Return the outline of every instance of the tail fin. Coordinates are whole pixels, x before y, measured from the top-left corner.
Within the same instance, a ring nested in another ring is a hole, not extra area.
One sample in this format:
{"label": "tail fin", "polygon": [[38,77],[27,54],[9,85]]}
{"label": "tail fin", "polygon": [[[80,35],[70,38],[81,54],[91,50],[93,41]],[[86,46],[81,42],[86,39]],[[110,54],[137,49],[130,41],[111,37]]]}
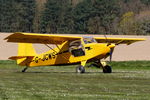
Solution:
{"label": "tail fin", "polygon": [[34,49],[32,44],[30,43],[19,43],[18,46],[18,56],[35,56],[36,54],[35,49]]}
{"label": "tail fin", "polygon": [[28,61],[27,57],[28,58],[30,59],[31,57],[31,59],[36,55],[37,55],[34,48],[33,49],[33,45],[30,43],[18,43],[18,56],[13,56],[8,59],[10,59],[17,60],[17,64],[24,66],[25,66]]}

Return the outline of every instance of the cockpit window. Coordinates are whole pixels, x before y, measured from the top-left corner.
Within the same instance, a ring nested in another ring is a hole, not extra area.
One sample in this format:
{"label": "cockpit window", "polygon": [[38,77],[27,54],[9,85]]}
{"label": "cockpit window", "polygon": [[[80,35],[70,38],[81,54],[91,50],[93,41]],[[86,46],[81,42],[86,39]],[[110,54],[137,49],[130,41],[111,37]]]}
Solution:
{"label": "cockpit window", "polygon": [[76,41],[72,41],[69,45],[69,51],[74,57],[83,56],[85,55],[85,53],[82,43],[81,45],[81,40],[74,40]]}
{"label": "cockpit window", "polygon": [[86,37],[84,38],[83,39],[83,40],[85,44],[92,43],[97,43],[97,41],[92,37],[87,37],[89,38]]}

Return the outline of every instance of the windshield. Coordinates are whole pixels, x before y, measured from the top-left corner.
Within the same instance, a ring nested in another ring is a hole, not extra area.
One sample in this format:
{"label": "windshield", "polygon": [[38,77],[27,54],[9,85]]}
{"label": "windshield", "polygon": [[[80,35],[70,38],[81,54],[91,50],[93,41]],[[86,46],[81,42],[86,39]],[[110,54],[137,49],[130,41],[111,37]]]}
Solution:
{"label": "windshield", "polygon": [[85,44],[92,43],[97,43],[95,39],[92,37],[87,37],[83,38],[83,40]]}

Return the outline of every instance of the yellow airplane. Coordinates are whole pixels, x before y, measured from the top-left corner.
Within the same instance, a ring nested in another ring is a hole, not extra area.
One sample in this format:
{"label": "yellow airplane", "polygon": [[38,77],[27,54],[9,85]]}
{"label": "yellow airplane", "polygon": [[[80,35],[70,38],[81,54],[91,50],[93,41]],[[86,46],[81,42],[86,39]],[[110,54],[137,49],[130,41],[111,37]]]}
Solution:
{"label": "yellow airplane", "polygon": [[[29,33],[25,33],[17,32],[19,33],[14,33],[4,39],[8,42],[17,42],[18,44],[18,56],[13,56],[8,59],[16,60],[18,64],[22,66],[27,66],[21,72],[25,72],[29,67],[53,65],[57,65],[74,64],[81,64],[76,68],[76,72],[81,73],[85,73],[85,68],[84,68],[87,62],[95,62],[100,67],[102,67],[104,73],[111,73],[112,71],[111,66],[107,65],[106,62],[103,62],[100,60],[110,57],[110,62],[111,60],[113,51],[116,45],[122,44],[126,44],[129,45],[135,42],[142,41],[146,40],[143,38],[117,38],[97,37],[91,37],[71,36],[58,35],[48,34],[41,34]],[[35,43],[43,44],[49,48],[50,50],[46,52],[41,54],[37,54],[34,49],[32,44]],[[48,44],[52,44],[56,46],[57,47],[53,48]]]}

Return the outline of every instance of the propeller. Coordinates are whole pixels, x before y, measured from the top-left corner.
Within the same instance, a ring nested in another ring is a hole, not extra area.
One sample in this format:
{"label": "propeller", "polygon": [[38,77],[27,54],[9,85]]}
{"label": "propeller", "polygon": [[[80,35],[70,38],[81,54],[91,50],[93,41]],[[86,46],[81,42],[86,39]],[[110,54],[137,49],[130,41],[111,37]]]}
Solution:
{"label": "propeller", "polygon": [[113,49],[112,47],[110,50],[110,60],[109,58],[110,62],[112,61]]}
{"label": "propeller", "polygon": [[104,35],[104,36],[106,40],[107,46],[110,47],[110,51],[109,56],[110,57],[109,60],[111,63],[112,59],[113,52],[115,45],[116,44],[111,44],[108,40],[106,35]]}

